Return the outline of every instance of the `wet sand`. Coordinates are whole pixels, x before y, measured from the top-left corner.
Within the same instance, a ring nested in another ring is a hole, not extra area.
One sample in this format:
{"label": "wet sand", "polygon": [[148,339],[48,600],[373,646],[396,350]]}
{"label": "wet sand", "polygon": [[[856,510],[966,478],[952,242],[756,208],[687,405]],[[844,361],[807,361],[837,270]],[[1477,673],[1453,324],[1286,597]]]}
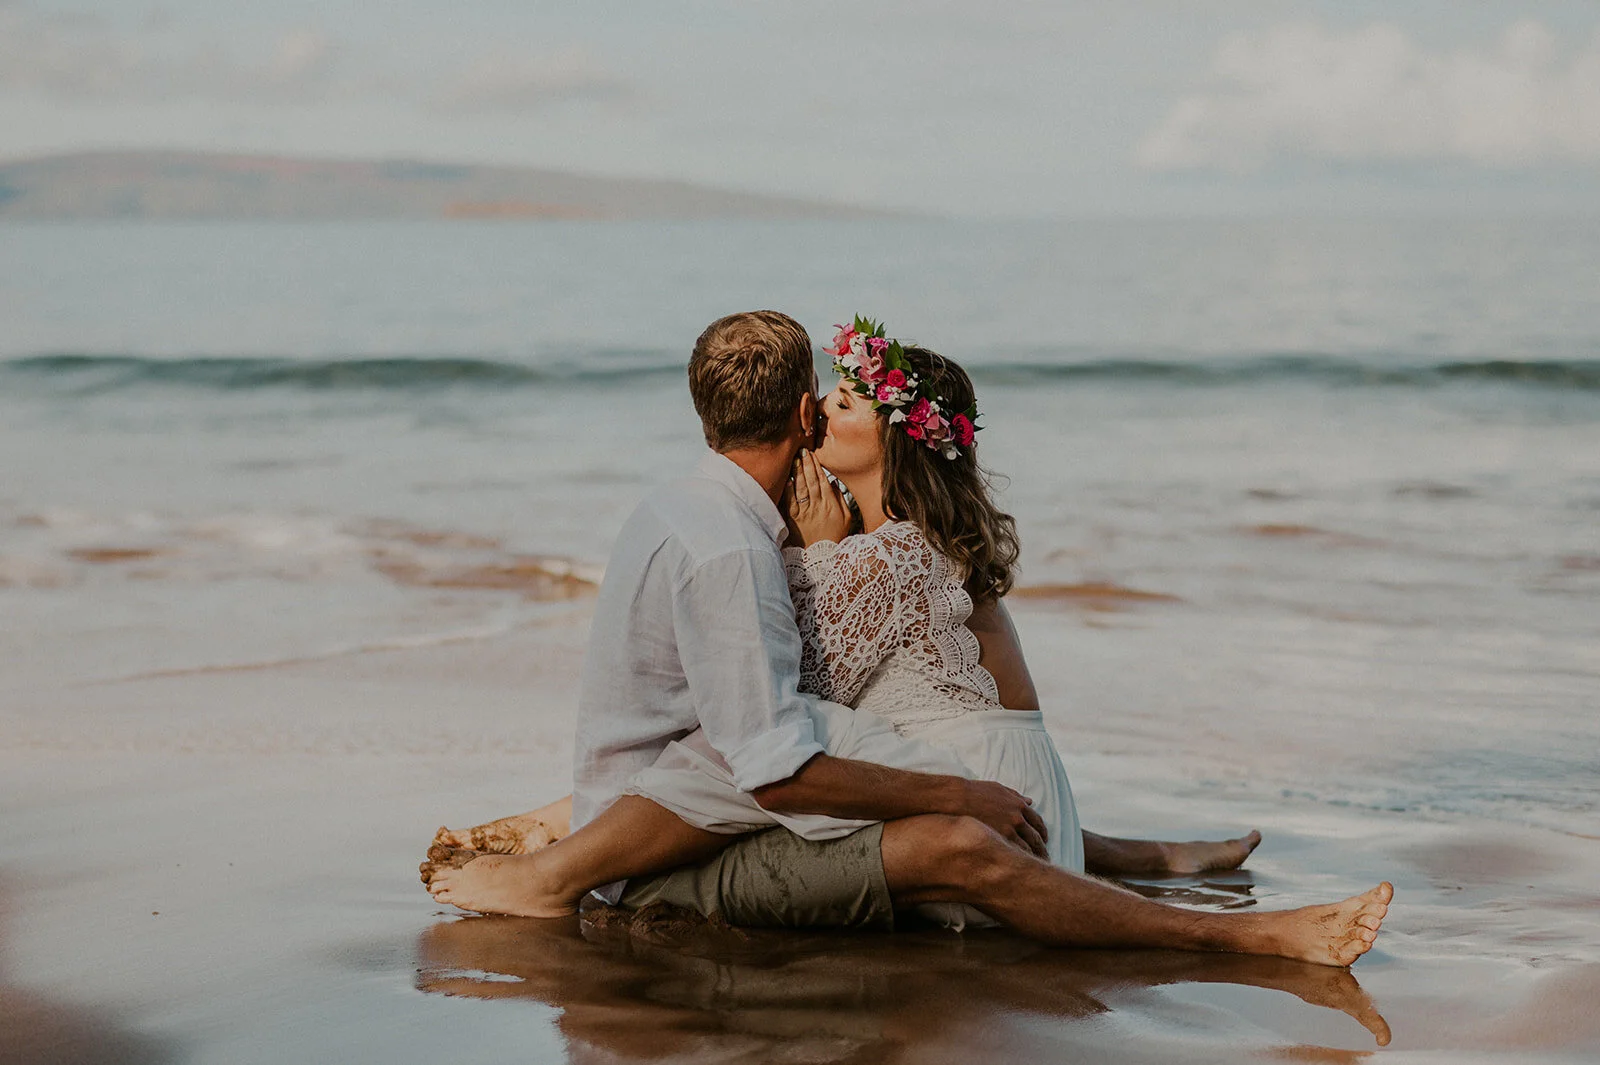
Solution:
{"label": "wet sand", "polygon": [[[1244,872],[1134,884],[1148,895],[1209,908],[1286,907],[1343,896],[1389,877],[1398,895],[1378,948],[1347,972],[1274,960],[1172,953],[1047,951],[1002,932],[959,936],[931,929],[878,936],[723,934],[455,916],[436,907],[416,882],[414,867],[438,823],[464,824],[539,804],[566,791],[571,719],[587,604],[552,604],[548,619],[480,640],[360,651],[310,660],[88,683],[36,666],[5,691],[0,731],[0,1062],[534,1061],[937,1062],[1072,1060],[1145,1062],[1356,1061],[1376,1051],[1408,1061],[1587,1061],[1600,1047],[1600,840],[1468,817],[1345,805],[1253,786],[1340,736],[1313,738],[1298,756],[1195,728],[1171,750],[1172,725],[1153,709],[1114,721],[1057,713],[1050,723],[1064,749],[1086,825],[1105,831],[1193,837],[1262,827],[1267,840]],[[1018,620],[1030,642],[1090,639],[1085,616],[1044,603],[1018,604]],[[1042,684],[1056,693],[1069,683],[1045,666]]]}

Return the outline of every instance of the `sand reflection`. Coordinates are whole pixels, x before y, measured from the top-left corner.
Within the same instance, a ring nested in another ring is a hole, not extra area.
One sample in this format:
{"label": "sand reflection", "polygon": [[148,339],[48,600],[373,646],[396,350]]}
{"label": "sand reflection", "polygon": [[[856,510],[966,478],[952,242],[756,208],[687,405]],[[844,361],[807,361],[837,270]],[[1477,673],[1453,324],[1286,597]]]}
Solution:
{"label": "sand reflection", "polygon": [[438,922],[419,939],[417,988],[430,993],[486,999],[536,1000],[563,1010],[558,1022],[573,1062],[608,1059],[855,1062],[963,1059],[977,1046],[994,1059],[1035,1044],[1039,1020],[1073,1021],[1113,1012],[1118,1001],[1158,985],[1191,982],[1236,984],[1284,991],[1312,1005],[1345,1012],[1366,1027],[1381,1046],[1389,1041],[1389,1028],[1350,972],[1277,959],[1181,953],[1049,950],[1002,932],[956,935],[936,929],[884,935],[721,931],[656,923],[470,917]]}

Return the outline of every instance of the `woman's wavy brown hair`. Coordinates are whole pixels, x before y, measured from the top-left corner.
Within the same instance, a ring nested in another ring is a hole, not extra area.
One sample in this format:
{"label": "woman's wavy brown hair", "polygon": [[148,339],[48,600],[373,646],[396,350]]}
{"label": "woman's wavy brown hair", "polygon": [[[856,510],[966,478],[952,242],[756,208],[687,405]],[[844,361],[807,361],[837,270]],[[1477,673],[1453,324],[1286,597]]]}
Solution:
{"label": "woman's wavy brown hair", "polygon": [[[979,465],[975,445],[959,449],[953,460],[907,435],[902,426],[882,418],[884,452],[883,503],[888,517],[914,522],[935,548],[965,570],[964,587],[976,605],[1002,598],[1012,586],[1020,548],[1014,517],[998,509],[992,497],[996,477]],[[969,376],[958,364],[924,347],[906,346],[903,352],[917,375],[941,401],[946,411],[963,412],[975,403],[975,392]]]}

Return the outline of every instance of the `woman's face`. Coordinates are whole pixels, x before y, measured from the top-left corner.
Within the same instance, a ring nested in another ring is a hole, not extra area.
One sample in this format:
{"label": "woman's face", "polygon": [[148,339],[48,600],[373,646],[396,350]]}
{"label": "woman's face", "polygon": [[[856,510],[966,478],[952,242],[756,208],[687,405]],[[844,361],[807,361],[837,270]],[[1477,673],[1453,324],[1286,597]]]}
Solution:
{"label": "woman's face", "polygon": [[837,477],[844,479],[882,472],[883,446],[879,416],[872,408],[871,401],[855,393],[842,379],[837,387],[821,401],[821,407],[825,422],[821,443],[816,452],[816,459]]}

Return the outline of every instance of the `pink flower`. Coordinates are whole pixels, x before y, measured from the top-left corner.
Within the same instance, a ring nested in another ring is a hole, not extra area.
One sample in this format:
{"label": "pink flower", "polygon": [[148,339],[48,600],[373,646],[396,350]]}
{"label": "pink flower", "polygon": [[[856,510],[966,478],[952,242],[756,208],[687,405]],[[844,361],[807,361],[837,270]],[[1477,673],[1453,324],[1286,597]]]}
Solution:
{"label": "pink flower", "polygon": [[891,403],[897,398],[896,389],[889,383],[879,384],[876,393],[876,397],[879,402],[884,403]]}
{"label": "pink flower", "polygon": [[924,432],[921,426],[912,422],[907,422],[905,428],[907,435],[916,440],[922,440],[924,437]]}
{"label": "pink flower", "polygon": [[904,372],[898,369],[890,370],[885,381],[896,390],[906,387],[906,378]]}
{"label": "pink flower", "polygon": [[869,337],[866,342],[874,354],[879,355],[886,351],[890,343],[888,339],[883,337]]}
{"label": "pink flower", "polygon": [[836,324],[837,331],[833,347],[824,349],[825,353],[840,359],[849,352],[852,340],[856,334],[851,328]]}
{"label": "pink flower", "polygon": [[872,385],[880,383],[884,376],[884,369],[881,357],[875,351],[869,350],[859,356],[859,366],[858,375],[862,381]]}
{"label": "pink flower", "polygon": [[[932,405],[926,397],[922,397],[915,403],[907,413],[908,420],[918,425],[925,423],[933,413]],[[919,433],[917,438],[921,438]]]}
{"label": "pink flower", "polygon": [[945,434],[946,424],[937,411],[931,411],[922,426],[930,439],[937,440],[942,438]]}
{"label": "pink flower", "polygon": [[975,429],[970,419],[964,414],[957,414],[952,418],[951,422],[956,442],[963,447],[969,447],[973,444],[975,437]]}

